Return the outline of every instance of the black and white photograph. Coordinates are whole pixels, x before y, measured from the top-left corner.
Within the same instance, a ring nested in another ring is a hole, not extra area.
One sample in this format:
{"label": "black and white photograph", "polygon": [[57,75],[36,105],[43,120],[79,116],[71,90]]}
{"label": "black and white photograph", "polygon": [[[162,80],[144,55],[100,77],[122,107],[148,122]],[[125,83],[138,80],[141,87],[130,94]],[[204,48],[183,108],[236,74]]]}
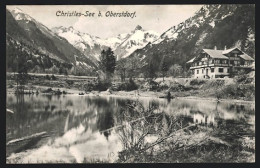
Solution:
{"label": "black and white photograph", "polygon": [[6,164],[25,164],[128,163],[255,163],[255,4],[175,4],[117,5],[5,5],[6,17],[5,45],[6,71]]}

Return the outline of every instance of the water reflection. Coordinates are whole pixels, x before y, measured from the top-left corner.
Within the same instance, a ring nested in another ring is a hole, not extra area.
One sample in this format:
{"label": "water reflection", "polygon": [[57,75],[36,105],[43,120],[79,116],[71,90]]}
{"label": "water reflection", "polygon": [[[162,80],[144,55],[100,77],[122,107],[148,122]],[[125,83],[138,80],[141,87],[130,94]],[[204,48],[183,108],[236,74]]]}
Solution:
{"label": "water reflection", "polygon": [[[48,137],[41,139],[34,145],[34,149],[25,152],[26,148],[18,150],[7,147],[7,155],[23,151],[26,153],[24,159],[34,161],[41,160],[45,162],[52,160],[62,160],[65,162],[70,162],[75,159],[78,162],[82,162],[86,158],[90,158],[107,159],[112,152],[114,157],[112,160],[116,158],[117,152],[123,149],[120,139],[120,130],[110,128],[123,124],[135,118],[142,117],[131,108],[126,108],[127,105],[133,105],[137,101],[134,99],[127,99],[111,97],[92,97],[73,95],[62,96],[48,95],[39,95],[23,96],[7,95],[7,108],[16,112],[12,115],[7,113],[6,124],[6,141],[32,135],[43,131],[47,132]],[[138,110],[153,109],[156,115],[150,121],[153,125],[149,130],[148,134],[152,135],[159,130],[164,134],[169,133],[171,129],[176,129],[177,125],[171,125],[170,121],[174,118],[178,117],[179,125],[187,125],[190,123],[196,123],[202,126],[211,127],[222,128],[232,133],[246,134],[245,132],[254,134],[254,106],[229,103],[206,102],[193,100],[170,100],[139,98],[140,106]],[[138,136],[138,132],[133,130],[135,127],[134,123],[128,125],[130,137],[129,138],[133,143]],[[145,122],[140,120],[139,124],[144,126]],[[128,110],[127,116],[123,111]],[[159,114],[163,111],[163,115]]]}

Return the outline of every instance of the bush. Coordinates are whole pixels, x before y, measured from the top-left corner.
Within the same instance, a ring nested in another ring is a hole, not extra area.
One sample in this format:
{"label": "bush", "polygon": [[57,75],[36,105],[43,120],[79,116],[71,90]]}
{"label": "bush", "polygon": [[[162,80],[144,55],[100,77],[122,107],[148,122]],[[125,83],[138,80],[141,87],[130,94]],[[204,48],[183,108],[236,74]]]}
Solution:
{"label": "bush", "polygon": [[138,89],[138,85],[132,80],[129,80],[129,82],[122,83],[118,84],[114,84],[110,89],[114,91],[130,91]]}
{"label": "bush", "polygon": [[205,83],[205,80],[194,79],[190,81],[190,85],[201,85]]}
{"label": "bush", "polygon": [[220,79],[213,80],[212,78],[212,80],[208,80],[205,84],[201,85],[202,86],[198,89],[209,90],[215,90],[219,88],[223,88],[225,84],[225,81]]}
{"label": "bush", "polygon": [[250,84],[246,85],[232,84],[234,85],[230,85],[226,86],[222,89],[216,91],[216,96],[218,99],[221,98],[233,98],[237,99],[240,98],[244,98],[248,100],[253,100],[255,97],[255,89],[254,85]]}
{"label": "bush", "polygon": [[50,80],[51,79],[48,74],[47,76],[46,74],[45,79]]}
{"label": "bush", "polygon": [[189,86],[185,86],[178,83],[176,84],[171,85],[170,90],[171,91],[175,92],[179,92],[193,90],[197,89],[198,88],[194,88]]}
{"label": "bush", "polygon": [[131,78],[127,84],[126,82],[126,90],[129,91],[135,90],[139,88],[138,87],[136,83],[135,83]]}
{"label": "bush", "polygon": [[152,80],[148,80],[150,81],[146,82],[144,87],[150,90],[151,91],[155,91],[156,89],[156,92],[159,88],[159,84],[156,82]]}
{"label": "bush", "polygon": [[106,91],[110,86],[111,88],[111,83],[107,82],[98,81],[100,82],[96,83],[88,83],[84,85],[84,90],[87,92],[95,90],[96,91]]}
{"label": "bush", "polygon": [[110,86],[111,88],[111,83],[109,82],[103,81],[99,81],[97,84],[95,89],[99,91],[106,91]]}
{"label": "bush", "polygon": [[51,80],[56,80],[57,78],[57,76],[56,78],[53,74],[51,77]]}
{"label": "bush", "polygon": [[48,89],[41,91],[44,93],[49,93],[53,91],[52,88],[48,88]]}
{"label": "bush", "polygon": [[70,80],[66,80],[66,83],[70,85],[73,85],[74,83],[74,81]]}
{"label": "bush", "polygon": [[93,83],[87,83],[89,84],[85,84],[84,87],[83,85],[85,92],[89,92],[94,90],[95,87]]}
{"label": "bush", "polygon": [[242,73],[238,74],[236,77],[235,75],[235,79],[234,77],[235,81],[237,81],[239,83],[247,84],[252,82],[253,80],[253,78],[250,78],[248,74]]}
{"label": "bush", "polygon": [[159,87],[160,90],[165,90],[169,89],[169,86],[166,84],[161,84]]}

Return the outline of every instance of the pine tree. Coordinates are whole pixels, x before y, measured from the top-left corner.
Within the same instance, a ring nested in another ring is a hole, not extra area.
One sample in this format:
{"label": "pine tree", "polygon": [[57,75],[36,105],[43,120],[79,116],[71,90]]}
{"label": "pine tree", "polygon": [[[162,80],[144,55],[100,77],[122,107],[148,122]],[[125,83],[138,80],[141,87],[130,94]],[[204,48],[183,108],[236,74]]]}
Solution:
{"label": "pine tree", "polygon": [[121,81],[124,82],[125,81],[127,66],[127,61],[122,59],[118,60],[120,61],[117,61],[116,69],[119,74],[121,78]]}
{"label": "pine tree", "polygon": [[163,60],[162,58],[160,65],[160,70],[162,74],[163,80],[164,83],[164,78],[167,73],[167,72],[169,69],[167,61],[165,58],[165,56],[163,56]]}
{"label": "pine tree", "polygon": [[155,65],[156,67],[154,59],[150,59],[146,68],[146,70],[145,75],[149,78],[151,79],[156,78],[156,72]]}
{"label": "pine tree", "polygon": [[108,50],[102,50],[101,54],[100,59],[99,65],[101,70],[106,74],[106,79],[109,80],[110,80],[110,78],[114,72],[115,71],[116,63],[116,58],[111,48],[106,49]]}

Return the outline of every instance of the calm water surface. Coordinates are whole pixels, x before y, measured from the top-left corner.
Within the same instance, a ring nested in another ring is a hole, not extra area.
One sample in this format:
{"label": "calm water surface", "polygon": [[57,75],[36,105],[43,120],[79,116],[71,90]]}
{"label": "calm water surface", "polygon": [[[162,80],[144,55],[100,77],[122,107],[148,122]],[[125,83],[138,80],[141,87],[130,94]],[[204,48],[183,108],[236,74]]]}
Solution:
{"label": "calm water surface", "polygon": [[[47,132],[44,136],[26,144],[15,144],[6,148],[6,155],[10,158],[14,157],[22,158],[22,162],[28,162],[32,163],[37,162],[53,162],[57,161],[68,162],[74,161],[79,162],[83,162],[84,158],[105,160],[109,162],[114,162],[117,158],[117,153],[123,149],[123,147],[118,134],[120,129],[108,129],[119,125],[119,115],[121,111],[125,110],[127,104],[132,101],[136,101],[137,97],[128,99],[120,97],[81,96],[77,95],[56,96],[38,95],[26,95],[18,97],[12,94],[7,94],[7,108],[13,110],[15,114],[7,114],[6,123],[6,142],[16,139],[36,134],[42,132]],[[232,142],[236,136],[245,135],[254,136],[255,132],[255,106],[250,104],[240,104],[225,102],[218,103],[213,101],[189,100],[174,100],[168,101],[163,99],[143,98],[137,100],[147,109],[151,104],[155,104],[159,107],[158,111],[162,111],[169,115],[175,115],[182,116],[187,123],[196,123],[202,126],[227,129],[228,135],[223,135],[227,141]]]}

